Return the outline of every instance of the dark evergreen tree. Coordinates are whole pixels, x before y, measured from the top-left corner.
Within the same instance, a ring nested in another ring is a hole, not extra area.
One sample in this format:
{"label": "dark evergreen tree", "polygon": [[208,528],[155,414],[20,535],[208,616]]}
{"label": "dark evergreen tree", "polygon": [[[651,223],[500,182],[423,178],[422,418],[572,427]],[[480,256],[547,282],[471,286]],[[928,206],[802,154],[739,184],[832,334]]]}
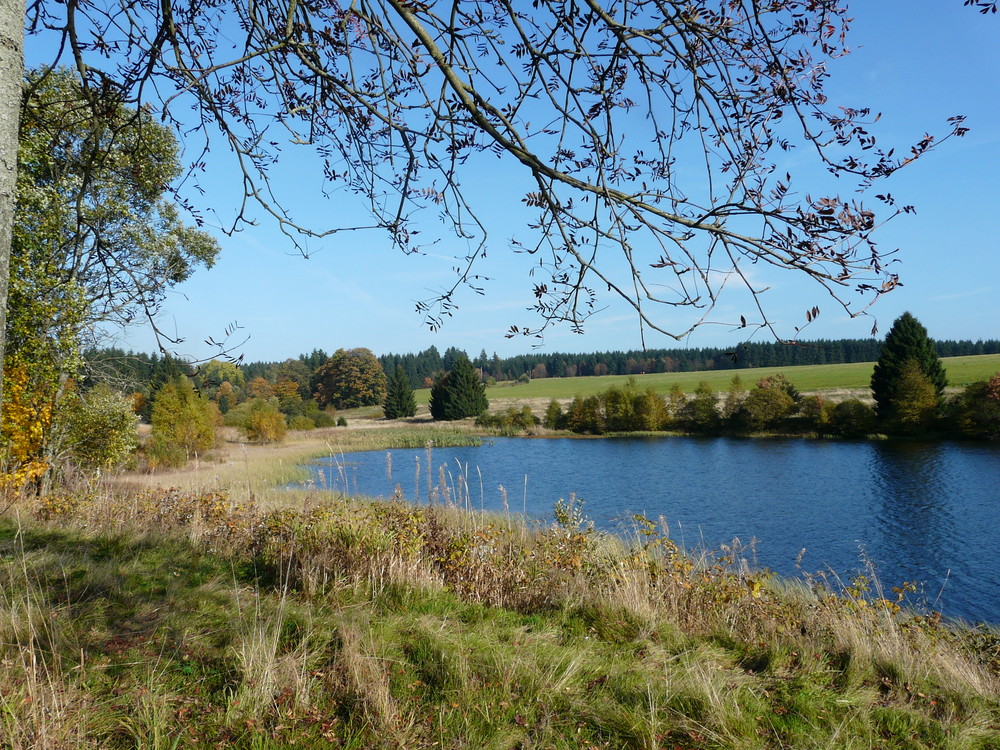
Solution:
{"label": "dark evergreen tree", "polygon": [[929,339],[926,329],[912,314],[906,312],[896,320],[888,333],[872,375],[871,387],[878,417],[883,421],[892,417],[901,375],[908,360],[914,360],[933,385],[939,403],[947,382],[945,371],[941,364],[933,342]]}
{"label": "dark evergreen tree", "polygon": [[397,366],[392,377],[389,382],[386,398],[383,407],[383,412],[386,419],[396,419],[413,416],[417,410],[412,386],[406,372],[401,366]]}
{"label": "dark evergreen tree", "polygon": [[480,415],[488,409],[488,402],[485,392],[485,386],[471,362],[466,355],[460,354],[455,360],[453,368],[445,375],[438,378],[431,390],[430,406],[432,417],[437,420],[454,420]]}
{"label": "dark evergreen tree", "polygon": [[468,358],[466,353],[462,350],[456,347],[448,347],[442,356],[441,365],[446,371],[451,371],[460,357]]}

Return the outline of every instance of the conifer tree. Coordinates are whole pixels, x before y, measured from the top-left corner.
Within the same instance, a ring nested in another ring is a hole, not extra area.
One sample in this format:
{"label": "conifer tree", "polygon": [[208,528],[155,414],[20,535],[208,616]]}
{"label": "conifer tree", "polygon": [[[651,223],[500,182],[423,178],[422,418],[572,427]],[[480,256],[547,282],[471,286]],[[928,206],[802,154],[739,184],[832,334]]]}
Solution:
{"label": "conifer tree", "polygon": [[397,366],[392,377],[389,382],[386,398],[383,405],[383,411],[386,419],[396,419],[413,416],[416,411],[416,404],[412,387],[406,372],[401,366]]}
{"label": "conifer tree", "polygon": [[896,320],[888,333],[872,375],[871,384],[872,394],[876,404],[876,411],[880,420],[887,420],[892,418],[902,372],[908,360],[915,360],[921,371],[927,376],[934,387],[936,398],[939,404],[947,383],[945,371],[924,326],[910,312],[906,312]]}
{"label": "conifer tree", "polygon": [[437,420],[455,420],[478,415],[488,410],[488,402],[480,376],[466,355],[460,353],[456,358],[452,369],[445,375],[437,380],[432,388],[430,407],[433,418]]}

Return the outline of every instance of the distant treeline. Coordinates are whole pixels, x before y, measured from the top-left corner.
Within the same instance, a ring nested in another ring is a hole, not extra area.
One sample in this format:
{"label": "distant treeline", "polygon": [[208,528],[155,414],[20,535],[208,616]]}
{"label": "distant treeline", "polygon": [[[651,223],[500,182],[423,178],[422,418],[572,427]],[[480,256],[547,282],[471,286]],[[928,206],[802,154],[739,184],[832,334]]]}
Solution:
{"label": "distant treeline", "polygon": [[[695,348],[596,352],[587,354],[535,353],[509,357],[489,356],[484,349],[472,360],[485,380],[501,381],[527,378],[568,377],[718,370],[864,362],[878,360],[882,339],[808,340],[792,344],[770,342],[742,343],[731,348]],[[91,372],[101,379],[115,378],[137,390],[146,391],[152,383],[160,378],[167,365],[162,356],[110,348],[86,352]],[[377,358],[389,376],[401,365],[415,388],[428,387],[436,373],[450,369],[462,350],[451,346],[442,354],[433,346],[417,354],[386,354]],[[946,341],[934,342],[939,356],[944,357],[1000,353],[1000,341]],[[239,365],[248,383],[258,377],[274,382],[280,362],[250,362]],[[327,360],[328,354],[319,348],[293,359],[303,363],[312,374]]]}
{"label": "distant treeline", "polygon": [[[743,343],[731,348],[702,348],[614,351],[583,354],[539,353],[502,358],[494,353],[491,357],[483,350],[472,362],[482,371],[484,379],[492,378],[497,381],[516,380],[526,375],[530,378],[629,375],[648,373],[680,372],[863,362],[875,362],[879,356],[883,339],[816,340],[791,344],[771,342]],[[438,371],[447,368],[461,350],[450,348],[441,356],[434,346],[417,354],[387,354],[378,358],[387,374],[402,366],[415,386],[420,387]],[[982,341],[935,341],[939,357],[949,357],[1000,353],[1000,340]]]}

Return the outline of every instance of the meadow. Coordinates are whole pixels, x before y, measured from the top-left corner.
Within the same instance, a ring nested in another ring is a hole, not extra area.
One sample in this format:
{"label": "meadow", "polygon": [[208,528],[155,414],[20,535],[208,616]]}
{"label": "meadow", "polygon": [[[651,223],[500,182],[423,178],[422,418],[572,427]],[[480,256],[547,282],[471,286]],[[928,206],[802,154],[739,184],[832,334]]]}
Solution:
{"label": "meadow", "polygon": [[[676,383],[685,393],[693,393],[700,382],[705,380],[715,391],[725,391],[734,375],[738,374],[748,388],[763,377],[783,373],[802,392],[839,390],[868,389],[875,363],[853,363],[848,364],[818,365],[695,372],[653,373],[634,376],[642,389],[651,387],[658,393],[667,393]],[[487,389],[487,397],[491,400],[528,399],[571,399],[577,396],[585,397],[600,394],[613,385],[621,386],[629,376],[594,376],[590,377],[536,379],[526,383],[511,382],[498,384]],[[950,386],[959,387],[975,381],[987,379],[1000,370],[1000,355],[973,356],[942,358],[942,363],[946,369]],[[429,399],[429,389],[421,389],[415,392],[418,404],[426,404]]]}

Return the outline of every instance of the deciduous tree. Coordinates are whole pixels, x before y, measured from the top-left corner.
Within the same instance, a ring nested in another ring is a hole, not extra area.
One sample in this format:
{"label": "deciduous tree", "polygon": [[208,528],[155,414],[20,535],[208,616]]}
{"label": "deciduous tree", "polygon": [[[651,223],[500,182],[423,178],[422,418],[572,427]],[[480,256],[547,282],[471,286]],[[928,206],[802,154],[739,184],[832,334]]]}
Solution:
{"label": "deciduous tree", "polygon": [[67,454],[78,467],[89,473],[116,468],[130,458],[137,447],[136,426],[138,419],[132,408],[131,399],[103,384],[83,394],[71,393],[66,396],[67,403],[62,405],[58,432]]}
{"label": "deciduous tree", "polygon": [[710,432],[717,428],[719,418],[717,394],[706,381],[700,381],[695,391],[694,398],[686,404],[683,410],[684,417],[694,430]]}
{"label": "deciduous tree", "polygon": [[250,400],[240,428],[250,442],[264,443],[279,442],[284,439],[286,432],[286,419],[274,399],[258,399]]}
{"label": "deciduous tree", "polygon": [[949,415],[954,429],[959,433],[969,437],[996,439],[1000,438],[1000,372],[987,381],[982,381],[971,384],[953,398],[949,404]]}
{"label": "deciduous tree", "polygon": [[900,369],[899,376],[889,406],[892,427],[898,432],[907,433],[919,432],[929,426],[940,405],[940,399],[935,387],[929,376],[925,373],[916,359],[910,358],[905,361]]}
{"label": "deciduous tree", "polygon": [[154,396],[151,421],[152,428],[150,438],[147,444],[147,451],[153,462],[171,466],[181,465],[194,454],[203,453],[214,446],[216,438],[215,427],[218,420],[218,411],[214,403],[196,393],[192,381],[184,376],[177,376],[165,384]]}
{"label": "deciduous tree", "polygon": [[20,121],[16,218],[11,255],[12,283],[8,335],[10,346],[25,346],[18,336],[16,318],[32,315],[33,337],[75,341],[82,327],[104,322],[129,323],[140,315],[152,320],[168,288],[187,279],[197,266],[212,266],[219,247],[209,234],[184,224],[177,207],[167,199],[170,184],[182,174],[176,139],[169,128],[156,122],[150,112],[124,107],[116,97],[87,91],[73,70],[41,70],[29,72],[25,82],[25,98]]}
{"label": "deciduous tree", "polygon": [[366,348],[357,348],[349,350],[338,349],[316,373],[316,399],[321,408],[332,406],[337,409],[345,409],[382,403],[386,394],[386,377],[379,362],[372,352]]}
{"label": "deciduous tree", "polygon": [[[177,145],[172,130],[154,122],[150,113],[124,107],[118,97],[90,98],[73,72],[61,71],[33,71],[25,77],[17,162],[17,209],[7,261],[11,279],[3,290],[7,300],[3,322],[4,357],[7,367],[24,367],[30,376],[18,384],[20,400],[50,400],[45,410],[51,414],[68,378],[81,372],[81,338],[96,325],[109,322],[126,323],[142,312],[153,317],[167,289],[187,278],[195,266],[212,263],[218,248],[212,237],[181,222],[177,208],[163,199],[170,182],[180,174]],[[40,418],[34,423],[49,428],[53,420]]]}

